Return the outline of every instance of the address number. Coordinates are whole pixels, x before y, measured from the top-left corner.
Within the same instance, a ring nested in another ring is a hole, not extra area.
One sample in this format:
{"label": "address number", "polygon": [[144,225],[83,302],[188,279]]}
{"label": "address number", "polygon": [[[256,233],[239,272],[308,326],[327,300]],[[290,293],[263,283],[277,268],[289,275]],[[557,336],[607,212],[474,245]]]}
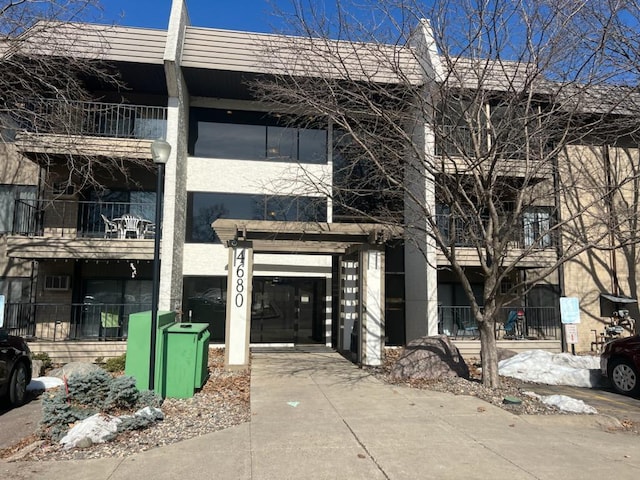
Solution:
{"label": "address number", "polygon": [[245,269],[246,249],[239,249],[234,259],[235,276],[236,280],[235,289],[235,303],[236,307],[243,307],[245,300]]}

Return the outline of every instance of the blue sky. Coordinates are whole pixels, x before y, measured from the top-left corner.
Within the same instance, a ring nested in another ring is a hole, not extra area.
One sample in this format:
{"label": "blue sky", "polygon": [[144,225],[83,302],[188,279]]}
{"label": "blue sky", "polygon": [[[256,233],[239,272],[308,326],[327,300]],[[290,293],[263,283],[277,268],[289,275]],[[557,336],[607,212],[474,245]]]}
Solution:
{"label": "blue sky", "polygon": [[[270,14],[272,8],[270,0],[187,0],[187,5],[192,25],[217,28],[264,32],[271,32],[274,19]],[[157,28],[166,29],[172,0],[101,0],[104,9],[102,23],[115,23],[119,25]]]}

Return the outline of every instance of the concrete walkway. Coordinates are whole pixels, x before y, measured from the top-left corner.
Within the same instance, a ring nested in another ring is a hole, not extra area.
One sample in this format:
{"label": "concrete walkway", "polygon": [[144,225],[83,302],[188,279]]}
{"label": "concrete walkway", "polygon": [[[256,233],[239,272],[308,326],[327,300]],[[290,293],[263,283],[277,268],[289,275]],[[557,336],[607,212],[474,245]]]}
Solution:
{"label": "concrete walkway", "polygon": [[95,479],[115,480],[135,478],[171,479],[178,478],[234,479],[449,479],[473,478],[514,479],[598,478],[637,479],[640,474],[640,436],[606,430],[607,418],[576,416],[515,416],[475,398],[386,385],[357,368],[334,353],[262,353],[254,356],[252,366],[252,421],[247,424],[122,459],[108,459],[81,461],[0,464],[0,478],[17,479],[45,478],[54,480]]}

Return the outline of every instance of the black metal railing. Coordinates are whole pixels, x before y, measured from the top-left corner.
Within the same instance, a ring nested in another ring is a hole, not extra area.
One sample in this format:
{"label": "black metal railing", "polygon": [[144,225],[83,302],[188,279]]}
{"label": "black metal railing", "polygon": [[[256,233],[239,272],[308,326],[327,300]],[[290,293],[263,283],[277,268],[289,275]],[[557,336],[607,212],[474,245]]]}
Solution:
{"label": "black metal railing", "polygon": [[127,338],[129,314],[150,310],[152,302],[144,303],[85,303],[67,304],[43,303],[6,303],[5,308],[5,328],[12,334],[52,341],[73,340],[121,340]]}
{"label": "black metal railing", "polygon": [[[435,220],[438,231],[448,245],[454,245],[458,247],[476,247],[482,243],[484,235],[477,218],[457,216],[449,214],[436,214]],[[514,248],[536,248],[540,249],[553,248],[557,243],[555,230],[551,230],[549,218],[532,219],[528,218],[523,218],[517,223],[518,227],[507,233],[510,245]]]}
{"label": "black metal railing", "polygon": [[[548,339],[559,340],[561,336],[561,326],[559,309],[554,307],[503,307],[496,313],[496,339],[512,339],[516,340],[537,339],[541,340]],[[457,339],[479,339],[479,333],[478,326],[469,306],[439,306],[438,310],[439,320],[439,333],[448,335]]]}
{"label": "black metal railing", "polygon": [[167,122],[167,108],[165,107],[82,101],[66,101],[54,99],[27,101],[18,110],[16,121],[22,130],[33,133],[44,134],[53,134],[142,139],[151,139],[166,138]]}
{"label": "black metal railing", "polygon": [[[118,235],[117,226],[113,225],[114,220],[122,219],[126,215],[134,216],[142,221],[140,232],[135,238],[153,238],[155,221],[155,203],[143,202],[101,202],[62,200],[17,200],[15,204],[12,234],[16,235],[33,236],[51,236],[77,238],[130,238],[130,235]],[[150,228],[143,232],[144,225]]]}

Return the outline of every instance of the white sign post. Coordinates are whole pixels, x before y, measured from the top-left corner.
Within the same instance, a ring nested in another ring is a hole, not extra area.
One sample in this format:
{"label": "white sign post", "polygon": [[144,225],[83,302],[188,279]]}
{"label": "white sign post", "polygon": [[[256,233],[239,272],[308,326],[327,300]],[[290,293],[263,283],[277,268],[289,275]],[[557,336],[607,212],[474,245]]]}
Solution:
{"label": "white sign post", "polygon": [[575,356],[575,346],[578,342],[578,331],[577,326],[580,322],[580,315],[579,302],[578,298],[572,297],[560,297],[560,305],[561,321],[564,327],[566,343],[571,346],[572,352]]}
{"label": "white sign post", "polygon": [[567,344],[572,345],[573,349],[578,342],[578,333],[577,324],[573,323],[573,324],[564,324],[565,332],[565,336]]}

